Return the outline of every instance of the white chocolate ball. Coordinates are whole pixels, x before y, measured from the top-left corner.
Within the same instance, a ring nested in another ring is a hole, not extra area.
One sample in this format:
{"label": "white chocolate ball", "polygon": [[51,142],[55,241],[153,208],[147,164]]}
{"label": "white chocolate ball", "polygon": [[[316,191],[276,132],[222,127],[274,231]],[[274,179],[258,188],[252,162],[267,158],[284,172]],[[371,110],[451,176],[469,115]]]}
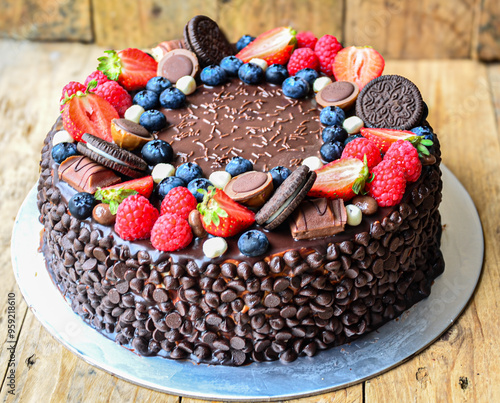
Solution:
{"label": "white chocolate ball", "polygon": [[52,145],[54,146],[60,143],[65,143],[63,142],[69,143],[73,143],[74,141],[73,137],[65,130],[61,130],[55,133],[52,141]]}
{"label": "white chocolate ball", "polygon": [[251,63],[257,65],[262,68],[263,71],[265,72],[268,66],[267,62],[264,60],[260,58],[254,58],[249,61],[249,63]]}
{"label": "white chocolate ball", "polygon": [[313,91],[316,93],[320,91],[332,82],[332,81],[329,77],[325,76],[320,76],[322,77],[318,77],[313,83]]}
{"label": "white chocolate ball", "polygon": [[351,226],[356,226],[360,224],[362,220],[362,213],[360,208],[355,205],[351,204],[349,204],[344,207],[346,207],[347,219],[347,224]]}
{"label": "white chocolate ball", "polygon": [[224,254],[228,247],[227,243],[225,239],[221,237],[216,237],[206,240],[203,244],[203,251],[205,255],[209,258],[215,258],[220,256]]}
{"label": "white chocolate ball", "polygon": [[191,76],[187,75],[182,77],[178,79],[175,85],[177,89],[178,89],[186,95],[189,95],[195,92],[196,88],[196,83],[195,79]]}
{"label": "white chocolate ball", "polygon": [[302,161],[302,165],[304,165],[308,166],[310,170],[316,170],[322,167],[323,165],[322,161],[317,157],[315,156],[311,156],[306,158]]}
{"label": "white chocolate ball", "polygon": [[156,165],[155,165],[152,171],[151,175],[155,183],[159,183],[164,179],[167,177],[174,176],[175,172],[175,168],[173,165],[166,163],[160,163]]}
{"label": "white chocolate ball", "polygon": [[139,123],[140,117],[145,111],[145,110],[142,106],[135,104],[128,108],[125,113],[124,116],[125,119],[132,121],[136,123]]}
{"label": "white chocolate ball", "polygon": [[360,133],[360,129],[364,127],[364,123],[363,120],[356,116],[352,116],[344,120],[343,124],[343,128],[346,130],[349,135],[354,134]]}
{"label": "white chocolate ball", "polygon": [[231,179],[232,178],[230,174],[228,172],[224,171],[215,171],[210,174],[209,179],[209,180],[216,188],[223,189],[226,185]]}

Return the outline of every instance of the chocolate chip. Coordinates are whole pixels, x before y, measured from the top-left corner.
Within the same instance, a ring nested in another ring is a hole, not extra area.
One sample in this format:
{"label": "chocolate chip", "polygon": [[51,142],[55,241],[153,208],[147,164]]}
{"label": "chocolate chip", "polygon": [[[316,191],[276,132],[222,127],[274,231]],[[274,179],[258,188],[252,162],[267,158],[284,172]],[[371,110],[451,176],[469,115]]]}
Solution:
{"label": "chocolate chip", "polygon": [[276,279],[273,285],[273,291],[275,292],[279,292],[283,291],[288,288],[290,284],[290,280],[288,278],[284,277],[279,277],[281,278]]}
{"label": "chocolate chip", "polygon": [[225,263],[220,266],[221,272],[221,274],[225,277],[232,279],[233,278],[237,275],[237,270],[236,265],[235,265],[231,263]]}
{"label": "chocolate chip", "polygon": [[223,291],[221,295],[221,300],[224,302],[230,302],[234,301],[237,297],[237,293],[234,291],[230,289]]}
{"label": "chocolate chip", "polygon": [[214,281],[213,279],[209,279],[213,281],[212,287],[211,287],[214,292],[223,292],[227,287],[226,283],[223,278],[219,278]]}
{"label": "chocolate chip", "polygon": [[130,288],[134,291],[139,294],[142,293],[142,292],[144,285],[143,281],[137,278],[133,278],[130,282]]}
{"label": "chocolate chip", "polygon": [[175,313],[171,313],[165,317],[165,321],[168,326],[173,329],[176,329],[180,327],[182,323],[182,319],[180,315],[178,313],[174,312]]}
{"label": "chocolate chip", "polygon": [[206,320],[207,324],[208,324],[212,326],[218,326],[221,324],[223,320],[221,316],[217,314],[213,313],[211,313],[207,315]]}
{"label": "chocolate chip", "polygon": [[213,308],[217,308],[220,304],[219,294],[212,292],[207,292],[205,295],[205,301],[207,304],[208,305]]}
{"label": "chocolate chip", "polygon": [[157,302],[160,303],[165,302],[169,300],[169,296],[167,291],[164,289],[160,288],[156,288],[153,292],[152,295],[153,299]]}
{"label": "chocolate chip", "polygon": [[267,307],[278,307],[281,301],[280,296],[274,293],[270,293],[264,298],[263,304]]}
{"label": "chocolate chip", "polygon": [[281,317],[286,318],[291,318],[295,316],[297,312],[297,308],[293,306],[288,306],[281,309],[280,314]]}
{"label": "chocolate chip", "polygon": [[237,272],[238,276],[244,280],[247,280],[253,273],[252,268],[249,264],[245,262],[241,262],[237,267]]}
{"label": "chocolate chip", "polygon": [[291,250],[284,253],[283,259],[288,266],[292,268],[296,267],[302,262],[302,258],[297,250]]}
{"label": "chocolate chip", "polygon": [[285,265],[283,259],[279,256],[274,256],[271,260],[270,264],[269,265],[270,271],[277,274],[282,272],[284,268]]}
{"label": "chocolate chip", "polygon": [[109,300],[114,304],[118,304],[119,303],[121,299],[121,295],[120,294],[116,289],[113,289],[109,291],[108,296]]}
{"label": "chocolate chip", "polygon": [[260,262],[256,262],[253,267],[253,273],[258,277],[264,277],[268,275],[269,273],[269,268],[267,264],[263,261],[258,261]]}

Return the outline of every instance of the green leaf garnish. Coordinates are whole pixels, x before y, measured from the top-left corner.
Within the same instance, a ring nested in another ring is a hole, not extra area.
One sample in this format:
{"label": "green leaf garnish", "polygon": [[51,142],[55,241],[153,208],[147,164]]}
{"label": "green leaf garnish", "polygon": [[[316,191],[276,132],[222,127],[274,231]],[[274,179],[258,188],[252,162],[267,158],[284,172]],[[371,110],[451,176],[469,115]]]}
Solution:
{"label": "green leaf garnish", "polygon": [[104,203],[109,204],[110,212],[114,215],[116,215],[119,204],[124,201],[128,197],[139,193],[135,190],[129,189],[104,189],[98,188],[94,195],[94,198]]}

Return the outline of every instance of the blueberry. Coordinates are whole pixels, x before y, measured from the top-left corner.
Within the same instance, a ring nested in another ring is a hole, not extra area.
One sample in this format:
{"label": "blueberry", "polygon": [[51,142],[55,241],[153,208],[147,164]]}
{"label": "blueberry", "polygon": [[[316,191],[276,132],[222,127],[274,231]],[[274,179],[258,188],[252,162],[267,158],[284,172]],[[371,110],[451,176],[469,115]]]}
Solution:
{"label": "blueberry", "polygon": [[294,76],[302,78],[307,81],[312,88],[314,82],[318,77],[319,75],[317,71],[313,69],[309,68],[305,68],[303,69],[298,71]]}
{"label": "blueberry", "polygon": [[160,163],[170,163],[173,159],[173,150],[169,143],[159,139],[157,139],[148,142],[142,147],[141,152],[142,157],[148,165],[153,166]]}
{"label": "blueberry", "polygon": [[237,77],[239,68],[242,66],[243,62],[239,59],[234,56],[228,56],[224,58],[223,58],[221,62],[220,63],[220,67],[226,72],[227,76],[233,77]]}
{"label": "blueberry", "polygon": [[332,125],[334,126],[328,126],[324,128],[322,132],[322,136],[323,142],[336,141],[344,142],[347,139],[348,135],[347,131],[341,126],[337,125]]}
{"label": "blueberry", "polygon": [[352,135],[348,137],[344,141],[344,147],[351,141],[357,138],[359,138],[364,137],[360,134],[356,134]]}
{"label": "blueberry", "polygon": [[167,126],[167,122],[166,118],[163,113],[155,109],[150,109],[141,114],[140,118],[139,123],[143,126],[150,132],[156,132],[161,130]]}
{"label": "blueberry", "polygon": [[337,141],[329,141],[331,142],[326,142],[321,146],[320,151],[321,156],[324,161],[330,162],[341,158],[342,153],[343,149],[343,145],[341,142]]}
{"label": "blueberry", "polygon": [[157,191],[160,198],[162,199],[167,195],[170,190],[176,187],[182,186],[184,187],[186,186],[186,182],[180,178],[175,176],[171,176],[164,179],[158,184]]}
{"label": "blueberry", "polygon": [[201,168],[198,164],[190,162],[182,164],[177,168],[175,176],[180,178],[187,183],[188,183],[195,179],[203,177],[203,173]]}
{"label": "blueberry", "polygon": [[156,108],[159,104],[159,98],[158,93],[151,91],[147,90],[144,90],[140,91],[135,95],[133,99],[133,103],[141,106],[146,110],[148,110]]}
{"label": "blueberry", "polygon": [[308,82],[302,78],[294,76],[284,79],[282,86],[283,94],[288,97],[293,98],[303,98],[309,93],[310,87]]}
{"label": "blueberry", "polygon": [[227,75],[225,70],[221,66],[215,65],[211,65],[204,68],[200,74],[200,78],[203,83],[209,86],[216,86],[221,85],[225,83],[227,79]]}
{"label": "blueberry", "polygon": [[273,185],[274,189],[277,189],[291,173],[291,170],[285,167],[281,166],[277,166],[268,171],[270,172],[273,179]]}
{"label": "blueberry", "polygon": [[320,121],[323,125],[328,126],[336,125],[341,126],[346,117],[344,111],[340,107],[336,106],[328,106],[323,108],[320,114]]}
{"label": "blueberry", "polygon": [[243,35],[238,41],[236,45],[236,47],[238,52],[240,51],[244,48],[250,43],[255,40],[255,37],[248,35]]}
{"label": "blueberry", "polygon": [[225,170],[233,177],[234,177],[243,173],[249,171],[253,170],[253,164],[248,160],[242,157],[235,157],[226,165]]}
{"label": "blueberry", "polygon": [[146,90],[152,91],[158,94],[160,94],[166,89],[172,87],[172,83],[166,78],[161,76],[157,76],[152,78],[148,81],[148,82],[146,86]]}
{"label": "blueberry", "polygon": [[255,64],[251,63],[246,63],[241,66],[238,71],[238,76],[240,80],[247,84],[254,85],[258,84],[263,81],[264,77],[264,73],[263,69],[259,66]]}
{"label": "blueberry", "polygon": [[272,84],[279,85],[281,85],[285,79],[289,76],[288,72],[285,66],[277,64],[272,64],[274,65],[269,66],[265,73],[266,79],[266,81]]}
{"label": "blueberry", "polygon": [[165,89],[160,95],[160,103],[162,107],[169,109],[178,109],[184,106],[186,101],[186,96],[183,92],[176,88],[172,88]]}
{"label": "blueberry", "polygon": [[73,195],[69,201],[68,206],[70,212],[72,216],[80,220],[84,220],[92,215],[92,211],[96,202],[93,195],[89,193],[85,192],[80,192]]}
{"label": "blueberry", "polygon": [[425,140],[426,139],[434,140],[434,134],[429,126],[419,126],[412,129],[411,128],[411,132],[415,133],[418,136],[424,136]]}
{"label": "blueberry", "polygon": [[198,178],[189,182],[187,186],[188,190],[191,192],[198,202],[202,202],[203,200],[204,195],[196,190],[201,189],[203,189],[207,191],[209,186],[215,186],[208,179],[204,178]]}
{"label": "blueberry", "polygon": [[67,158],[71,156],[79,154],[78,153],[76,144],[74,143],[62,142],[64,143],[59,143],[55,145],[52,149],[52,157],[55,162],[59,164]]}
{"label": "blueberry", "polygon": [[241,253],[247,256],[251,257],[255,257],[261,255],[265,253],[269,246],[269,242],[266,236],[263,232],[256,230],[249,230],[241,235],[238,241],[238,247]]}

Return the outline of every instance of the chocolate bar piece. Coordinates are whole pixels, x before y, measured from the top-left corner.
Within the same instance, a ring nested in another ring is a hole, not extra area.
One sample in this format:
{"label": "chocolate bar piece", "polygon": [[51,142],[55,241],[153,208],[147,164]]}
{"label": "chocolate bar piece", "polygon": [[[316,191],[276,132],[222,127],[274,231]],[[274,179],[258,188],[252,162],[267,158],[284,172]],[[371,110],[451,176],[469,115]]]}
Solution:
{"label": "chocolate bar piece", "polygon": [[292,237],[296,240],[321,238],[333,235],[343,231],[347,220],[346,210],[342,199],[331,200],[323,198],[303,201],[294,212],[290,221],[290,226]]}
{"label": "chocolate bar piece", "polygon": [[94,193],[97,189],[97,187],[104,187],[113,185],[121,182],[120,177],[115,174],[112,170],[101,165],[84,156],[71,156],[62,162],[58,171],[59,178],[80,192]]}

